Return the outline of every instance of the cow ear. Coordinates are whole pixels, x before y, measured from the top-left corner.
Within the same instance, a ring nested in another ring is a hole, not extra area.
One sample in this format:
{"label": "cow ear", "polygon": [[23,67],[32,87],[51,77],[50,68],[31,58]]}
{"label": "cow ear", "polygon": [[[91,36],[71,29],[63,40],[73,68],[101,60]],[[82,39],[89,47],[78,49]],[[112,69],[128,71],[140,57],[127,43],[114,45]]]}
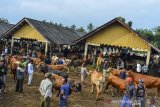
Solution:
{"label": "cow ear", "polygon": [[113,76],[113,75],[110,71],[110,75]]}

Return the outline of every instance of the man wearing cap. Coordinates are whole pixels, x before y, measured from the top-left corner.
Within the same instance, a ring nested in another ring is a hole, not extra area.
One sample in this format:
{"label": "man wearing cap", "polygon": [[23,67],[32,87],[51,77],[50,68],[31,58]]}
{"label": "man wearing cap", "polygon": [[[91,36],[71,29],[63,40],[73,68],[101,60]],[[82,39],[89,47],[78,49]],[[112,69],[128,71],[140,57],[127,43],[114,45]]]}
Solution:
{"label": "man wearing cap", "polygon": [[[143,79],[139,79],[139,82],[137,86],[136,87],[136,97],[137,101],[139,101],[141,105],[140,107],[145,107],[145,85],[142,83],[144,82]],[[136,107],[139,107],[139,104],[137,104]],[[146,96],[147,96],[147,95],[146,94]]]}
{"label": "man wearing cap", "polygon": [[17,82],[16,83],[16,92],[18,92],[22,93],[23,91],[23,85],[24,75],[24,71],[25,73],[24,67],[22,63],[19,63],[17,68],[16,71]]}
{"label": "man wearing cap", "polygon": [[121,104],[121,106],[119,107],[132,107],[132,104],[134,100],[136,92],[135,87],[133,83],[133,79],[130,77],[129,77],[125,80],[127,80],[127,82],[125,94],[123,97]]}
{"label": "man wearing cap", "polygon": [[39,89],[40,92],[42,96],[42,100],[41,107],[49,107],[50,103],[50,100],[52,96],[52,85],[53,87],[52,80],[52,74],[50,73],[46,73],[45,75],[45,79],[41,81],[41,83]]}

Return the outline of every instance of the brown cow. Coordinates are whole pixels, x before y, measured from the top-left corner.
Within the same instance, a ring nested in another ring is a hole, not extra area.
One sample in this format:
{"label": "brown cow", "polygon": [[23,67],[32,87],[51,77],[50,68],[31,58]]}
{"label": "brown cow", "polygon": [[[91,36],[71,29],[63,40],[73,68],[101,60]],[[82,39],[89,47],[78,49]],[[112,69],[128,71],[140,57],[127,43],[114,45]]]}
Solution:
{"label": "brown cow", "polygon": [[[56,90],[60,90],[60,88],[63,84],[62,79],[64,78],[55,74],[52,74],[52,77],[54,81],[53,88]],[[80,83],[76,82],[75,81],[70,79],[71,78],[68,78],[68,82],[70,85],[71,91],[80,92],[81,91],[81,87]],[[60,91],[59,92],[57,96],[59,95]]]}
{"label": "brown cow", "polygon": [[92,94],[94,90],[94,86],[96,86],[97,91],[96,98],[97,101],[102,90],[103,84],[103,77],[101,73],[96,71],[96,70],[92,71],[89,71],[89,75],[91,75],[91,86],[92,84],[91,94]]}
{"label": "brown cow", "polygon": [[61,65],[48,65],[47,64],[48,68],[55,70],[66,71],[69,73],[69,67],[68,69],[67,65],[63,65],[65,64]]}
{"label": "brown cow", "polygon": [[156,97],[160,92],[160,78],[149,76],[141,74],[136,73],[129,71],[127,73],[129,77],[132,77],[135,83],[138,84],[138,80],[141,79],[145,80],[144,81],[145,87],[149,89],[153,88],[157,88],[157,93]]}
{"label": "brown cow", "polygon": [[16,79],[16,75],[17,63],[16,64],[17,60],[15,57],[11,57],[9,60],[10,62],[9,61],[11,72],[13,75],[13,79],[15,80]]}
{"label": "brown cow", "polygon": [[33,61],[33,64],[37,65],[36,66],[36,68],[40,68],[39,67],[41,63],[42,62],[40,58],[34,58],[30,57],[29,59]]}
{"label": "brown cow", "polygon": [[[108,90],[108,86],[112,85],[112,87],[113,87],[120,90],[120,92],[124,92],[126,89],[127,82],[125,80],[118,78],[120,77],[114,76],[114,75],[110,73],[111,74],[107,79],[107,83],[106,87]],[[113,97],[113,91],[111,88],[112,95]]]}

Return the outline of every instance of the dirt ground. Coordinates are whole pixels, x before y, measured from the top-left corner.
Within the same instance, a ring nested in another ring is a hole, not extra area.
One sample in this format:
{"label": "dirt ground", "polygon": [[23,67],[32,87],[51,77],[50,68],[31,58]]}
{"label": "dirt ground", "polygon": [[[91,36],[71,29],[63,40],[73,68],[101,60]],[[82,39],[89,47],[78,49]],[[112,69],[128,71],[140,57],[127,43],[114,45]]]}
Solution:
{"label": "dirt ground", "polygon": [[[33,76],[33,82],[32,86],[27,86],[27,81],[28,77],[27,76],[25,77],[24,86],[24,93],[19,93],[15,92],[15,88],[16,82],[12,79],[11,74],[8,74],[7,77],[6,85],[7,92],[3,94],[3,98],[4,99],[0,100],[0,107],[40,107],[40,94],[38,90],[41,80],[44,78],[41,72],[35,72]],[[77,93],[72,93],[72,94],[69,98],[69,102],[68,107],[119,107],[120,105],[120,103],[118,102],[114,102],[122,99],[122,97],[118,94],[116,94],[115,97],[112,97],[110,92],[110,88],[106,93],[101,94],[100,99],[101,100],[97,101],[95,99],[95,91],[94,94],[90,94],[91,87],[90,83],[90,79],[91,78],[87,77],[86,84],[87,87],[83,89],[81,94]],[[49,107],[59,107],[59,99],[57,96],[56,98],[57,92],[58,91],[54,92],[51,100],[51,106]],[[80,79],[80,78],[77,72],[71,72],[69,75],[69,77],[75,80],[79,81]],[[160,99],[159,96],[156,100],[156,107],[160,107]],[[155,92],[155,90],[147,90],[147,93],[148,91],[150,95],[154,96]],[[149,105],[145,106],[148,107],[148,106]]]}

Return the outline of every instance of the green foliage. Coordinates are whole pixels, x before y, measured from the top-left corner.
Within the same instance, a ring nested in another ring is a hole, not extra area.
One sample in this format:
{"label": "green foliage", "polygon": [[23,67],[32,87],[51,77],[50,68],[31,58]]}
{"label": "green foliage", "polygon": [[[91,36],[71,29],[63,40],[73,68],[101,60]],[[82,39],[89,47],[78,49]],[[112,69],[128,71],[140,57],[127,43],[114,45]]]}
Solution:
{"label": "green foliage", "polygon": [[76,25],[72,24],[74,25],[70,25],[72,26],[70,27],[72,30],[76,30]]}
{"label": "green foliage", "polygon": [[82,27],[81,27],[76,30],[80,32],[85,32],[85,29]]}
{"label": "green foliage", "polygon": [[126,19],[124,17],[121,16],[117,17],[117,18],[126,24],[130,27],[132,27],[133,22],[131,21],[126,22]]}
{"label": "green foliage", "polygon": [[152,30],[144,29],[136,29],[135,31],[139,34],[145,38],[149,41],[152,42],[150,41],[154,41],[154,36]]}
{"label": "green foliage", "polygon": [[155,46],[158,48],[160,48],[160,26],[157,27],[151,30],[149,29],[136,29],[136,32],[145,38],[149,41]]}
{"label": "green foliage", "polygon": [[2,18],[0,18],[0,23],[4,23],[9,24],[9,23],[8,19]]}
{"label": "green foliage", "polygon": [[94,28],[94,27],[92,23],[89,23],[87,27],[87,29],[89,32],[95,29]]}

